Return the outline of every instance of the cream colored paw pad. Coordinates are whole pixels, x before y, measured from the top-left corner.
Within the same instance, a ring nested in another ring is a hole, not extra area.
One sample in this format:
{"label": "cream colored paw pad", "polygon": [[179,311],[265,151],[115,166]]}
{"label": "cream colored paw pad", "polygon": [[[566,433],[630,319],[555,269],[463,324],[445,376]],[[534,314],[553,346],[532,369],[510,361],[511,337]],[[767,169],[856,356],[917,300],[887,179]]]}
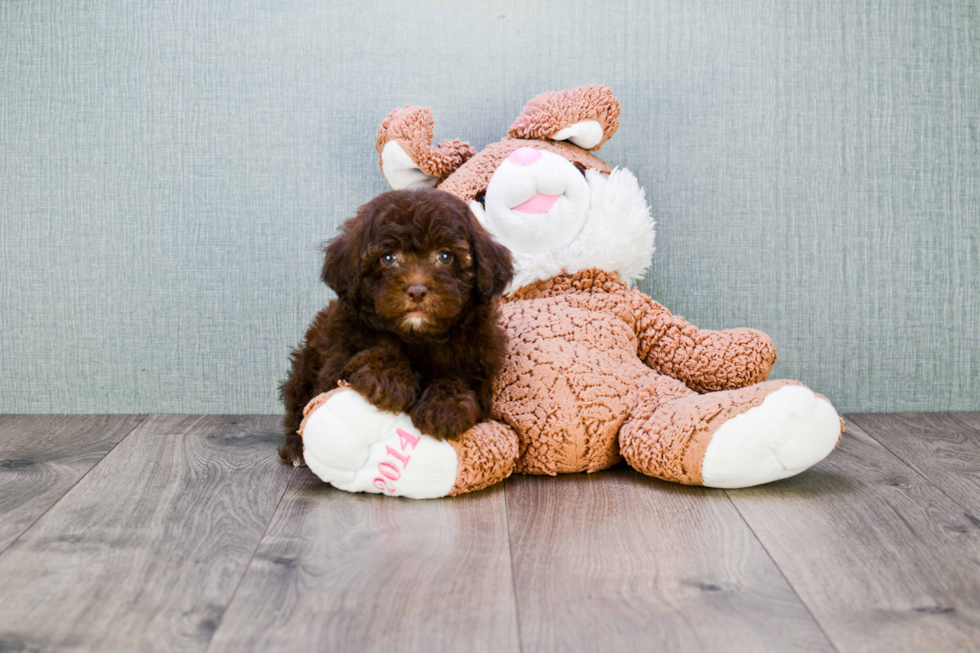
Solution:
{"label": "cream colored paw pad", "polygon": [[793,476],[812,466],[827,456],[837,444],[841,430],[839,417],[831,404],[803,386],[789,384],[768,395],[760,405],[730,419],[718,428],[705,450],[702,465],[702,482],[706,487],[737,488],[754,486]]}
{"label": "cream colored paw pad", "polygon": [[405,413],[394,414],[379,410],[353,390],[337,392],[309,415],[303,430],[304,455],[308,468],[324,481],[343,491],[378,493],[420,499],[446,496],[455,484],[458,465],[455,449],[448,443],[420,433]]}

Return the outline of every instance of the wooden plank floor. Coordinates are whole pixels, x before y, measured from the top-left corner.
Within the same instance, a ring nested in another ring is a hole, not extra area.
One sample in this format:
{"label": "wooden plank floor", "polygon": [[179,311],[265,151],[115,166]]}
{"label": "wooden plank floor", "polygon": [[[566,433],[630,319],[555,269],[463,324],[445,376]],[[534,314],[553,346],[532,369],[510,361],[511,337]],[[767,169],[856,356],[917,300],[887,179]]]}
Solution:
{"label": "wooden plank floor", "polygon": [[763,487],[732,491],[685,487],[645,478],[624,467],[593,475],[518,477],[475,495],[423,502],[342,493],[277,460],[277,417],[97,416],[0,416],[0,653],[11,651],[739,651],[980,651],[980,413],[852,416],[841,446],[824,462],[800,476]]}

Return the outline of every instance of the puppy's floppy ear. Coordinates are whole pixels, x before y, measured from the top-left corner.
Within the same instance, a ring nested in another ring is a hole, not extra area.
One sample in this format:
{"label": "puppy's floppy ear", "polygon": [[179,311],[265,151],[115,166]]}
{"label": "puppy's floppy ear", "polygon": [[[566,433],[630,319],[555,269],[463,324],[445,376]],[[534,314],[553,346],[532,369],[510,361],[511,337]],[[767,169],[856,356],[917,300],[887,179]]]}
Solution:
{"label": "puppy's floppy ear", "polygon": [[324,249],[325,257],[320,279],[336,293],[340,299],[349,303],[354,303],[362,273],[362,261],[365,236],[365,216],[362,211],[342,225],[340,235],[326,243]]}
{"label": "puppy's floppy ear", "polygon": [[514,274],[511,254],[510,250],[495,241],[474,216],[470,216],[471,224],[471,248],[476,279],[475,287],[482,301],[489,303],[497,299],[504,291],[513,279]]}

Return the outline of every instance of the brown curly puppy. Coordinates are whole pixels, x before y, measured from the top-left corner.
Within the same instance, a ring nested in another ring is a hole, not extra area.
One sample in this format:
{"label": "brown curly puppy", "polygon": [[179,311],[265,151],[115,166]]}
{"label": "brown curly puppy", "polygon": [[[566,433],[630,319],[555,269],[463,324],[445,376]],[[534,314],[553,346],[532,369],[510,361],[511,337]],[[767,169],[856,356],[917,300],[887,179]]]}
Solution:
{"label": "brown curly puppy", "polygon": [[431,436],[452,438],[488,417],[492,401],[492,380],[503,363],[505,335],[497,323],[496,301],[513,277],[510,252],[485,231],[464,202],[445,192],[432,189],[410,189],[385,193],[358,209],[357,215],[342,226],[340,236],[327,244],[321,278],[338,296],[314,318],[301,347],[293,351],[291,372],[279,391],[288,413],[285,418],[286,444],[278,450],[283,460],[303,465],[302,440],[296,431],[302,420],[304,407],[315,395],[333,389],[343,380],[382,410],[409,413],[415,426]]}

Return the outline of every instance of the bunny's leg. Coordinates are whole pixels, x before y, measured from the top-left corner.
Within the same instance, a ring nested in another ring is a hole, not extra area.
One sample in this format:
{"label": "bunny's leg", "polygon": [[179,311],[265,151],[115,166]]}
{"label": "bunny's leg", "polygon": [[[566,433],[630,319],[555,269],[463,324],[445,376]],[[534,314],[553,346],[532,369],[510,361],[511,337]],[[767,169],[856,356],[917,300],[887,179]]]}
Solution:
{"label": "bunny's leg", "polygon": [[793,476],[819,462],[837,445],[842,429],[842,422],[830,403],[801,384],[791,381],[765,382],[735,390],[696,394],[673,379],[655,374],[645,377],[631,415],[620,431],[621,452],[631,466],[647,475],[685,484],[728,488],[749,487]]}
{"label": "bunny's leg", "polygon": [[437,439],[419,432],[407,414],[382,412],[350,388],[341,387],[316,397],[306,407],[304,420],[299,430],[303,440],[304,457],[310,470],[327,483],[345,491],[378,493],[419,499],[452,496],[481,489],[504,479],[513,471],[518,453],[518,437],[511,428],[496,422],[483,422],[451,440]]}

